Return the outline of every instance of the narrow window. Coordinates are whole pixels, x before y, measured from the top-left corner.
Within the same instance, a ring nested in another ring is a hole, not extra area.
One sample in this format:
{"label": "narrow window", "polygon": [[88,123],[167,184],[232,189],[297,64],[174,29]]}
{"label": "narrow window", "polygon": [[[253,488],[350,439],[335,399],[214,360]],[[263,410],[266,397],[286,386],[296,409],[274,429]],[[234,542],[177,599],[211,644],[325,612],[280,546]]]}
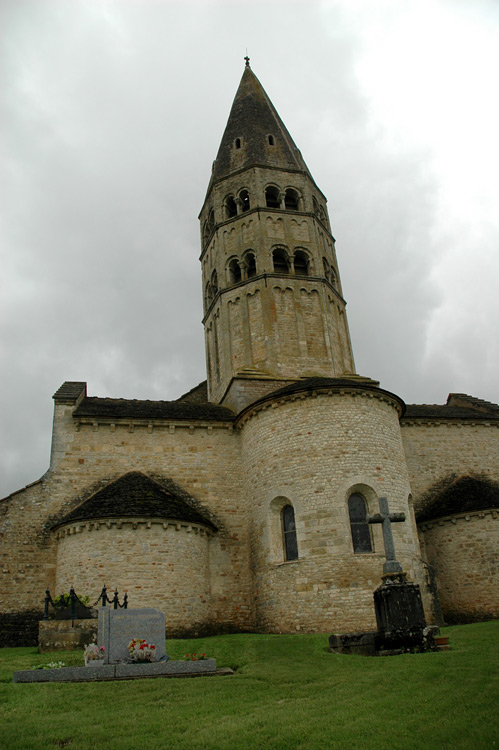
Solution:
{"label": "narrow window", "polygon": [[218,292],[218,281],[217,274],[216,270],[214,270],[211,277],[211,287],[212,299],[215,297]]}
{"label": "narrow window", "polygon": [[249,253],[246,255],[247,269],[247,277],[250,278],[256,276],[256,262],[254,254]]}
{"label": "narrow window", "polygon": [[273,135],[268,135],[268,144],[271,146],[275,145],[274,144],[274,139]]}
{"label": "narrow window", "polygon": [[265,192],[266,202],[266,206],[272,208],[280,208],[279,191],[278,187],[272,186],[267,187]]}
{"label": "narrow window", "polygon": [[325,257],[323,257],[322,262],[323,260],[323,265],[324,275],[327,280],[330,281],[331,277],[331,272],[329,263]]}
{"label": "narrow window", "polygon": [[250,208],[250,201],[249,194],[247,190],[242,190],[239,195],[239,197],[241,201],[241,207],[243,212],[248,211]]}
{"label": "narrow window", "polygon": [[284,544],[285,561],[298,559],[298,553],[295,521],[294,508],[290,505],[285,505],[281,512]]}
{"label": "narrow window", "polygon": [[233,196],[228,196],[225,201],[225,206],[226,218],[229,219],[237,215],[237,206],[235,200]]}
{"label": "narrow window", "polygon": [[298,194],[296,190],[290,188],[285,191],[285,208],[288,210],[298,210]]}
{"label": "narrow window", "polygon": [[275,273],[289,274],[289,266],[287,256],[284,250],[280,249],[273,250],[273,268]]}
{"label": "narrow window", "polygon": [[296,251],[294,255],[294,266],[295,274],[305,276],[309,275],[309,259],[305,252],[300,251]]}
{"label": "narrow window", "polygon": [[229,284],[231,285],[237,283],[241,280],[241,269],[239,263],[237,259],[232,259],[229,264]]}
{"label": "narrow window", "polygon": [[350,523],[354,552],[355,554],[372,552],[372,545],[370,528],[366,518],[366,504],[364,498],[359,493],[354,493],[349,497],[348,504]]}
{"label": "narrow window", "polygon": [[241,139],[236,137],[235,144],[236,149],[240,149],[241,147]]}

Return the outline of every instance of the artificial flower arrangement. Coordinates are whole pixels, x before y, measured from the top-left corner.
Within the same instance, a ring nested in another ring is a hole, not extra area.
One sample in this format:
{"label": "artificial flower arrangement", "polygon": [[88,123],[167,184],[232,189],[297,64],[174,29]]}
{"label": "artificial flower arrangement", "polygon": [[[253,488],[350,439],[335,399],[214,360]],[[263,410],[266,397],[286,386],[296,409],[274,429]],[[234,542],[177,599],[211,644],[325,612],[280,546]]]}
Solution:
{"label": "artificial flower arrangement", "polygon": [[133,662],[151,662],[155,660],[155,646],[152,644],[148,644],[144,639],[135,638],[130,641],[128,648],[130,659]]}
{"label": "artificial flower arrangement", "polygon": [[194,653],[192,654],[186,654],[185,656],[185,660],[189,661],[206,660],[209,658],[205,653],[199,654]]}
{"label": "artificial flower arrangement", "polygon": [[104,646],[98,647],[95,643],[91,643],[86,646],[84,653],[84,657],[85,665],[88,665],[88,662],[95,661],[102,661],[105,656],[105,650],[106,650]]}

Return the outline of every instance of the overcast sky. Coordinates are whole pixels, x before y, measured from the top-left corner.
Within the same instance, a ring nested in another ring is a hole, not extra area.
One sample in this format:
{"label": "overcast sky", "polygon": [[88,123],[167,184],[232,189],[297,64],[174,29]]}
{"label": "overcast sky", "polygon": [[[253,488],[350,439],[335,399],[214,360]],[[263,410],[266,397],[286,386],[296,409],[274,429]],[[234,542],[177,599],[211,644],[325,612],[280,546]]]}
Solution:
{"label": "overcast sky", "polygon": [[65,380],[87,381],[89,395],[173,400],[205,378],[198,215],[248,49],[252,66],[296,142],[317,183],[327,197],[358,372],[374,378],[409,403],[444,403],[449,392],[463,392],[498,402],[499,154],[498,140],[499,3],[495,0],[383,0],[167,2],[156,0],[1,0],[1,245],[2,385],[0,392],[2,439],[0,497],[40,477],[49,466],[53,394]]}

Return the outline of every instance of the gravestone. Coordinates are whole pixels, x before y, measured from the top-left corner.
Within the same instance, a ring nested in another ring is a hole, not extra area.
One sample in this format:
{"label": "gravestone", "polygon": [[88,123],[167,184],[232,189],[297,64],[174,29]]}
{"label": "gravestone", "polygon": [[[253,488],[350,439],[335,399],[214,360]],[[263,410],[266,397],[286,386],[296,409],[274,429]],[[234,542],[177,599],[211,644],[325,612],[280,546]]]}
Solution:
{"label": "gravestone", "polygon": [[329,637],[330,650],[337,653],[349,653],[367,655],[392,654],[418,650],[423,651],[434,649],[434,636],[436,628],[426,626],[422,600],[419,585],[408,581],[406,575],[396,557],[392,531],[392,523],[405,521],[405,513],[399,512],[390,514],[387,497],[379,497],[379,513],[367,515],[367,523],[381,523],[385,550],[385,562],[383,567],[382,584],[374,591],[374,604],[378,630],[370,632],[334,634]]}
{"label": "gravestone", "polygon": [[128,609],[113,609],[100,606],[98,614],[98,647],[105,646],[105,664],[115,664],[126,661],[129,657],[128,646],[131,640],[135,638],[140,638],[156,647],[156,654],[155,661],[159,660],[166,655],[165,646],[165,614],[154,608]]}
{"label": "gravestone", "polygon": [[426,650],[429,644],[425,635],[426,622],[419,585],[408,581],[400,563],[396,559],[392,530],[392,523],[405,521],[405,513],[390,513],[387,497],[379,497],[380,512],[366,516],[368,523],[382,523],[386,559],[383,568],[382,584],[374,591],[374,603],[378,630],[375,641],[377,651],[411,650],[415,649]]}

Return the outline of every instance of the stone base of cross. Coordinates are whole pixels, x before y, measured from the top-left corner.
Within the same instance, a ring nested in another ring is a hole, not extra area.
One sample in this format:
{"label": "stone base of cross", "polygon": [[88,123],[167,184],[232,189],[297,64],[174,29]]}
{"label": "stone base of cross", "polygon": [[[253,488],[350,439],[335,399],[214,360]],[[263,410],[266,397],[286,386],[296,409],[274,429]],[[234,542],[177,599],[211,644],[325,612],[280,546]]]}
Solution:
{"label": "stone base of cross", "polygon": [[383,538],[386,558],[383,568],[384,576],[389,577],[403,575],[403,570],[401,564],[396,560],[392,529],[391,524],[395,522],[401,522],[405,521],[405,514],[401,512],[390,513],[388,503],[387,497],[378,497],[380,512],[375,514],[368,514],[366,519],[369,524],[382,523]]}

